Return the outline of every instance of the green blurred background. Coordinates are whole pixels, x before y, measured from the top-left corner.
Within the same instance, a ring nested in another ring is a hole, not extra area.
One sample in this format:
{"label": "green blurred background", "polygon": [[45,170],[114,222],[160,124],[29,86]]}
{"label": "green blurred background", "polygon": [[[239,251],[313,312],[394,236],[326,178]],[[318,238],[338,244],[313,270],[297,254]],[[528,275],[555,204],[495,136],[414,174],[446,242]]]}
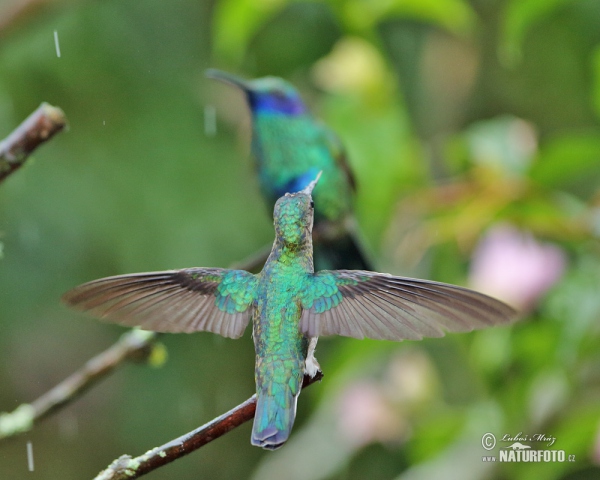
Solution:
{"label": "green blurred background", "polygon": [[[0,231],[4,257],[0,262],[0,411],[8,411],[41,395],[119,337],[125,330],[74,314],[59,303],[60,294],[82,282],[107,275],[193,266],[229,266],[273,241],[271,217],[261,200],[248,155],[248,114],[241,94],[203,78],[204,68],[217,67],[249,77],[278,74],[296,84],[314,113],[335,129],[345,141],[359,186],[355,211],[362,234],[379,270],[470,286],[503,298],[528,312],[522,321],[510,327],[405,344],[336,338],[321,340],[317,354],[326,378],[300,396],[298,419],[289,444],[274,454],[249,446],[249,423],[189,456],[150,474],[147,478],[362,479],[591,479],[600,476],[600,3],[596,0],[343,0],[296,2],[283,0],[161,1],[2,0],[0,7],[0,137],[4,137],[44,100],[65,109],[71,127],[37,151],[27,166],[0,184]],[[248,334],[237,342],[201,333],[162,337],[170,356],[161,368],[129,364],[30,433],[0,444],[0,479],[89,479],[122,453],[138,455],[192,429],[243,401],[253,393],[253,346]],[[481,457],[499,452],[482,449],[482,436],[489,431],[495,435],[540,434],[556,437],[554,445],[531,443],[535,448],[564,450],[574,463],[485,463]],[[32,441],[36,471],[27,472],[26,441]],[[211,134],[210,116],[217,109],[217,133]],[[59,35],[61,57],[55,53],[54,31]]]}

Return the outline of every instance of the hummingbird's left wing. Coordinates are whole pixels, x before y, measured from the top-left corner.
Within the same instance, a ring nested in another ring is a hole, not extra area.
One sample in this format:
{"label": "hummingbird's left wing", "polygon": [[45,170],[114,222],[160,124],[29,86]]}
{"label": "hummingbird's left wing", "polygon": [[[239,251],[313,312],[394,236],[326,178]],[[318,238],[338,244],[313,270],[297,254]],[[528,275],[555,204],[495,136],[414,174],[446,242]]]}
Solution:
{"label": "hummingbird's left wing", "polygon": [[243,333],[251,317],[256,293],[257,277],[245,271],[214,268],[189,268],[187,269],[113,276],[92,281],[79,286],[66,293],[62,298],[65,303],[76,309],[87,312],[105,321],[115,322],[123,325],[161,332],[183,332],[208,331],[232,338],[239,338]]}
{"label": "hummingbird's left wing", "polygon": [[393,276],[374,272],[347,270],[315,272],[301,299],[303,311],[300,323],[300,330],[309,337],[337,334],[361,339],[365,337],[377,339],[400,340],[407,339],[418,340],[424,337],[442,337],[445,331],[456,332],[467,331],[510,322],[517,317],[517,312],[507,305],[486,295],[465,288],[437,282]]}

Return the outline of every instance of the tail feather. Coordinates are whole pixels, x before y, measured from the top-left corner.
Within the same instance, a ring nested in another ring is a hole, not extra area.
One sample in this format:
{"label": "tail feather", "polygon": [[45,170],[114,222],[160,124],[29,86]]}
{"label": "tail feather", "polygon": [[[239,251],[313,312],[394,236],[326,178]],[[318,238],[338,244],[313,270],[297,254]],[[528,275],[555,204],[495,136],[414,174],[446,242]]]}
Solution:
{"label": "tail feather", "polygon": [[259,446],[266,449],[274,450],[282,446],[287,440],[291,432],[294,422],[296,414],[296,407],[299,390],[295,396],[289,387],[282,385],[276,395],[267,391],[267,389],[261,389],[257,394],[256,410],[251,440],[252,445]]}
{"label": "tail feather", "polygon": [[330,240],[326,240],[320,241],[314,245],[314,261],[316,270],[331,270],[344,269],[373,271],[374,268],[356,239],[351,233],[347,232],[343,236]]}

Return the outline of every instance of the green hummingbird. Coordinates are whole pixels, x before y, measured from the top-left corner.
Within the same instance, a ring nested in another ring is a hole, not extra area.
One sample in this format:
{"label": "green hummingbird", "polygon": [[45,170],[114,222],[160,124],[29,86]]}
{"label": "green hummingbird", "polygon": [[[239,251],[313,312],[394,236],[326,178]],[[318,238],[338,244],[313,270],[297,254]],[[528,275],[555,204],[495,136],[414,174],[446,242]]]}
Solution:
{"label": "green hummingbird", "polygon": [[353,214],[353,203],[356,183],[347,161],[345,149],[335,133],[312,116],[295,87],[279,77],[266,77],[248,80],[214,69],[210,69],[205,72],[208,77],[222,81],[241,89],[245,94],[252,117],[252,136],[251,149],[260,184],[261,192],[271,210],[278,199],[286,193],[293,193],[303,190],[315,177],[318,172],[322,171],[322,178],[314,191],[315,211],[315,264],[320,269],[352,268],[372,270],[370,263],[356,238],[356,230]]}
{"label": "green hummingbird", "polygon": [[261,273],[254,274],[241,270],[214,268],[192,268],[108,277],[83,284],[66,293],[62,299],[69,305],[105,320],[159,332],[185,332],[208,331],[232,338],[239,338],[252,318],[255,353],[255,376],[257,399],[251,444],[268,449],[275,449],[286,443],[293,425],[304,373],[313,377],[321,369],[314,356],[318,335],[341,335],[359,339],[418,340],[424,337],[442,337],[445,331],[460,332],[506,323],[515,318],[515,311],[504,303],[482,294],[460,287],[431,281],[391,276],[387,274],[354,270],[325,270],[314,273],[312,235],[314,205],[311,194],[319,177],[299,192],[284,195],[276,203],[274,209],[275,242]]}

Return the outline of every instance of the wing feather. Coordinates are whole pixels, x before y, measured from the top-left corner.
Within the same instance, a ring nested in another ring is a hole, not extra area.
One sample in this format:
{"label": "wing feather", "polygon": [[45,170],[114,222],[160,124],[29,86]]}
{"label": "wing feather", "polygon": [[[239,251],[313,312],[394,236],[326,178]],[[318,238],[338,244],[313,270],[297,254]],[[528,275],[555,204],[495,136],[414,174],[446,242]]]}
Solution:
{"label": "wing feather", "polygon": [[143,273],[102,278],[79,286],[63,295],[63,301],[76,309],[87,312],[103,320],[163,332],[190,332],[202,330],[209,331],[236,339],[242,335],[252,315],[256,296],[256,277],[248,272],[213,268],[190,268],[190,269]]}
{"label": "wing feather", "polygon": [[443,283],[362,271],[339,270],[319,272],[313,275],[311,287],[307,288],[302,299],[303,311],[300,327],[305,334],[312,336],[337,334],[357,338],[370,338],[396,340],[443,336],[446,331],[461,332],[509,322],[517,318],[517,312],[506,304],[483,294],[464,288]]}

